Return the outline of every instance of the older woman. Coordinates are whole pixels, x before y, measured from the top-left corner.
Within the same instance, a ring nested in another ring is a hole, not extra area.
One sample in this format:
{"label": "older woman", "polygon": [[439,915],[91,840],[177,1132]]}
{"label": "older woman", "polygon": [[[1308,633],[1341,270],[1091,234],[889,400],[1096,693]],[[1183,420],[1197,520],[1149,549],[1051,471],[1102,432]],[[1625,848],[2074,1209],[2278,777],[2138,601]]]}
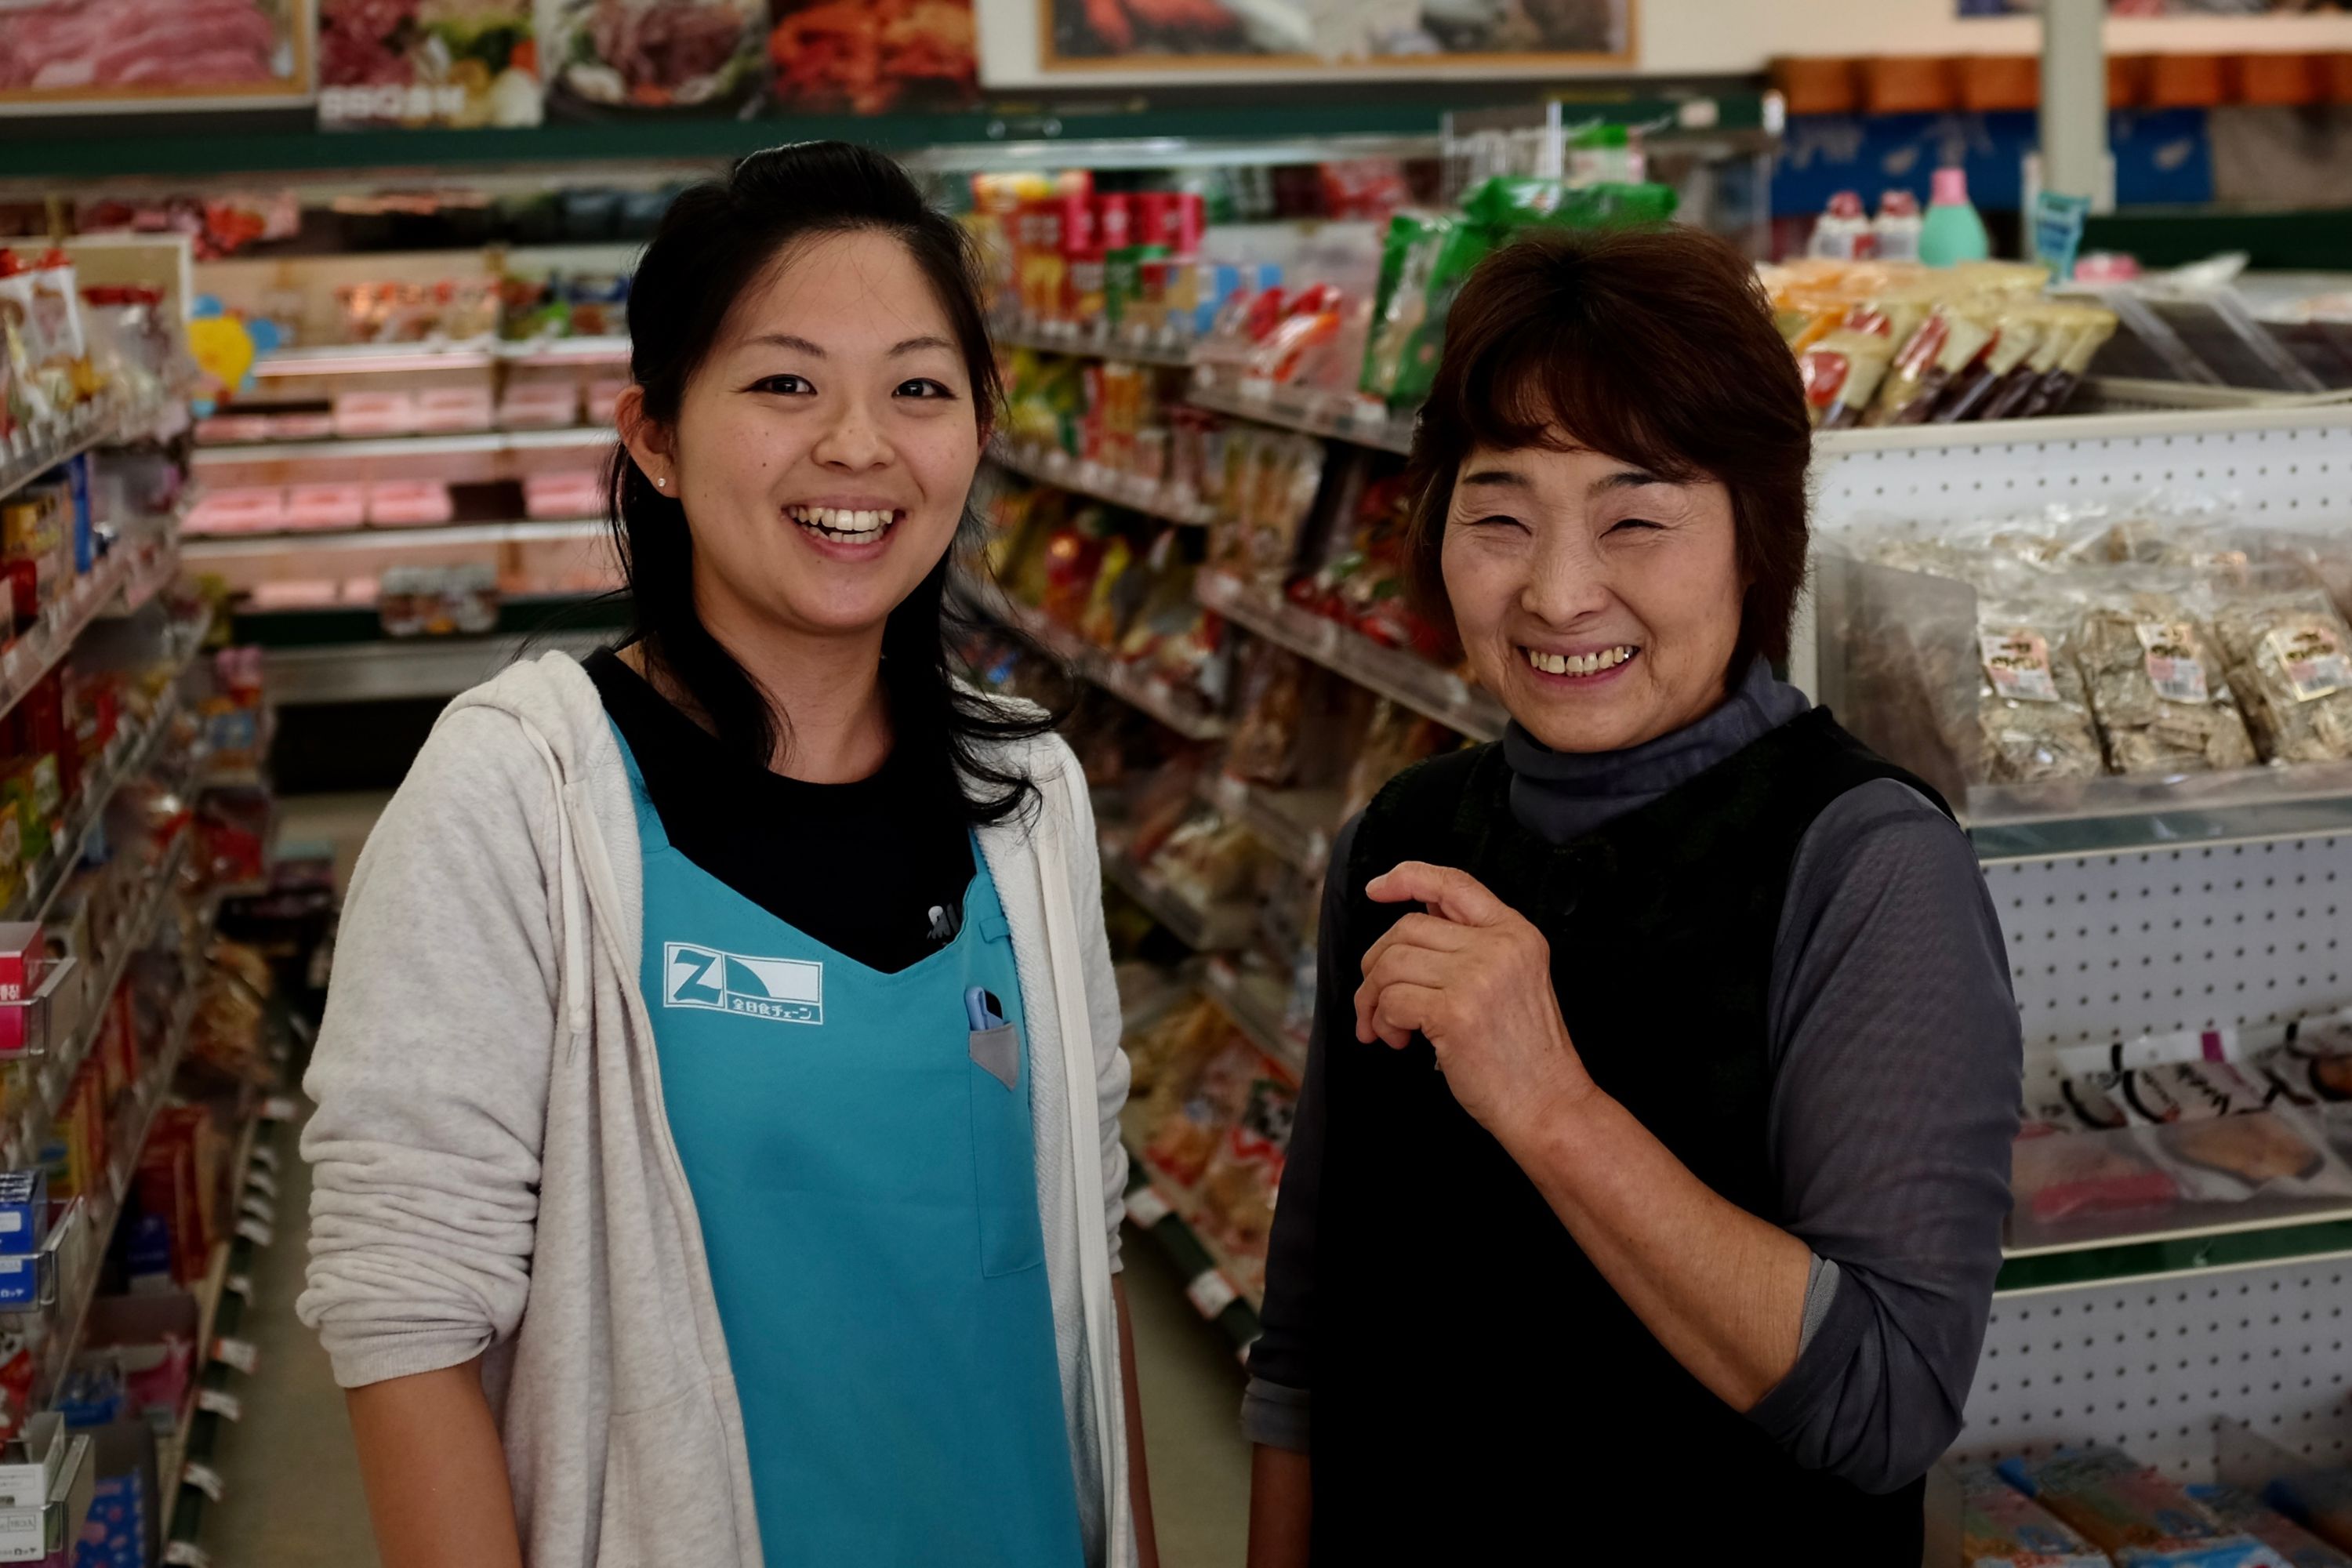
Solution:
{"label": "older woman", "polygon": [[1492,258],[1462,289],[1413,450],[1422,486],[1412,564],[1423,598],[1454,624],[1472,668],[1512,716],[1503,742],[1436,758],[1398,777],[1338,839],[1325,894],[1318,1020],[1276,1226],[1245,1417],[1256,1449],[1252,1565],[1569,1563],[1762,1560],[1768,1551],[1846,1565],[1920,1562],[1922,1475],[1958,1429],[1996,1276],[2020,1083],[2020,1033],[1997,920],[1968,842],[1931,789],[1866,751],[1771,670],[1786,656],[1806,552],[1807,426],[1798,375],[1746,263],[1706,235],[1669,231],[1527,240]]}

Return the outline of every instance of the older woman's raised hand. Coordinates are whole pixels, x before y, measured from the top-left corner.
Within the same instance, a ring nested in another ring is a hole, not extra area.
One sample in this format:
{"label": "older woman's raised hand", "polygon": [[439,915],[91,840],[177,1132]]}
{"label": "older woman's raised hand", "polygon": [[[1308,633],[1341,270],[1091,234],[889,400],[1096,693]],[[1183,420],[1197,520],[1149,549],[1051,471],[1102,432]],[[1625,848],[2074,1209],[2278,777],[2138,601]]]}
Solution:
{"label": "older woman's raised hand", "polygon": [[1365,890],[1375,903],[1419,902],[1425,912],[1405,914],[1369,949],[1362,961],[1363,982],[1354,995],[1357,1038],[1402,1048],[1417,1032],[1429,1039],[1458,1103],[1507,1147],[1597,1091],[1566,1029],[1551,983],[1549,942],[1536,927],[1463,870],[1409,860],[1371,879]]}

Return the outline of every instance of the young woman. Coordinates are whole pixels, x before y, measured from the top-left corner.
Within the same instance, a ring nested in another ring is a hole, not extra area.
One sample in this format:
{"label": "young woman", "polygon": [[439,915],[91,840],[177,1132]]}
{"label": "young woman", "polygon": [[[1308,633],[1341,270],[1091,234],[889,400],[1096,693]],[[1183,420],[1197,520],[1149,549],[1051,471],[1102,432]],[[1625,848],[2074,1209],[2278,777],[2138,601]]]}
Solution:
{"label": "young woman", "polygon": [[717,1564],[1066,1567],[1154,1561],[1132,1371],[1115,1279],[1125,1165],[1117,1119],[1128,1085],[1084,781],[1044,714],[961,688],[942,648],[942,591],[999,391],[966,239],[885,157],[837,142],[767,151],[677,199],[637,268],[611,507],[637,620],[620,652],[522,663],[451,704],[369,843],[350,888],[303,1145],[316,1169],[310,1287],[301,1302],[345,1386],[387,1568]]}
{"label": "young woman", "polygon": [[1459,293],[1413,452],[1422,483],[1408,570],[1512,719],[1504,740],[1410,769],[1341,833],[1329,860],[1317,1020],[1274,1233],[1246,1420],[1256,1442],[1253,1568],[1370,1563],[1729,1562],[1805,1555],[1874,1568],[1920,1562],[1923,1474],[1958,1431],[1997,1275],[2021,1081],[2020,1031],[1999,922],[1968,840],[1927,787],[1868,752],[1771,671],[1786,654],[1807,552],[1808,428],[1798,374],[1745,259],[1710,236],[1675,230],[1528,240],[1488,259]]}

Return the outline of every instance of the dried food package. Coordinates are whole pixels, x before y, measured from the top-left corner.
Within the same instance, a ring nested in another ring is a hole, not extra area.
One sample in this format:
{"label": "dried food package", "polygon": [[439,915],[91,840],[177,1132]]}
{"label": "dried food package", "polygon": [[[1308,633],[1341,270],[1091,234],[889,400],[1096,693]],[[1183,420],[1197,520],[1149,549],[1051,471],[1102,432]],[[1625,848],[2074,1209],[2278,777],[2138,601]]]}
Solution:
{"label": "dried food package", "polygon": [[1252,1087],[1261,1076],[1263,1058],[1255,1047],[1235,1034],[1172,1097],[1168,1113],[1152,1132],[1144,1152],[1150,1166],[1188,1189],[1198,1182],[1217,1149],[1221,1135],[1244,1109]]}
{"label": "dried food package", "polygon": [[1988,783],[2016,784],[2093,777],[2102,773],[2103,753],[2084,681],[2072,650],[2073,630],[2065,616],[2052,606],[1988,597],[1980,601],[1978,637],[1981,676],[1979,711],[1984,746],[1983,763]]}
{"label": "dried food package", "polygon": [[1161,1083],[1184,1075],[1223,1039],[1231,1027],[1221,1009],[1207,997],[1197,997],[1191,1002],[1171,1008],[1150,1024],[1129,1033],[1123,1044],[1131,1067],[1130,1097],[1145,1103]]}
{"label": "dried food package", "polygon": [[2107,1568],[2108,1560],[2069,1527],[2007,1481],[1990,1465],[1969,1466],[1958,1471],[1960,1549],[1956,1560],[1973,1568]]}
{"label": "dried food package", "polygon": [[2110,771],[2120,774],[2170,773],[2243,768],[2255,763],[2254,750],[2217,653],[2200,623],[2178,598],[2158,592],[2138,592],[2110,598],[2085,613],[2074,643]]}
{"label": "dried food package", "polygon": [[1226,1252],[1256,1271],[1263,1266],[1296,1110],[1296,1092],[1262,1062],[1262,1070],[1253,1081],[1242,1109],[1221,1136],[1200,1181],[1203,1205]]}
{"label": "dried food package", "polygon": [[2179,1201],[2179,1184],[2143,1151],[2137,1131],[2086,1132],[2056,1130],[2048,1122],[2032,1121],[2014,1143],[2012,1156],[2013,1209],[2020,1219],[2046,1224],[2160,1210]]}
{"label": "dried food package", "polygon": [[2259,1540],[2292,1568],[2352,1568],[2352,1559],[2315,1534],[2242,1489],[2223,1483],[2190,1484],[2187,1489],[2190,1496],[2207,1508],[2226,1525]]}
{"label": "dried food package", "polygon": [[2223,1524],[2172,1480],[2116,1448],[2062,1449],[2043,1459],[2009,1458],[1996,1467],[2007,1480],[2076,1531],[2116,1563],[2136,1568],[2255,1568],[2269,1562],[2267,1552],[2252,1539]]}
{"label": "dried food package", "polygon": [[1307,665],[1296,655],[1270,642],[1256,640],[1250,645],[1241,683],[1241,716],[1227,748],[1224,764],[1227,773],[1248,782],[1278,788],[1289,784],[1296,771],[1306,703]]}
{"label": "dried food package", "polygon": [[2307,588],[2224,598],[2212,616],[2212,627],[2253,738],[2267,761],[2284,763],[2337,760],[2352,756],[2352,633],[2324,591]]}

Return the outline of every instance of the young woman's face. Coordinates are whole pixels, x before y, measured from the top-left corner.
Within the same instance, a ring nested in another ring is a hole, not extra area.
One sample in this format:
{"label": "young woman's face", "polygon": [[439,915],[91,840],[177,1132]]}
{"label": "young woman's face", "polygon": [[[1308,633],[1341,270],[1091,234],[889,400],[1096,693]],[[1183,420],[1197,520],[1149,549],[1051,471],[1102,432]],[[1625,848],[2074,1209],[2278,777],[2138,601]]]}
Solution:
{"label": "young woman's face", "polygon": [[1610,457],[1581,448],[1496,450],[1481,447],[1459,469],[1441,548],[1443,576],[1467,656],[1478,678],[1535,738],[1556,752],[1593,752],[1624,749],[1671,732],[1706,714],[1725,699],[1727,670],[1739,635],[1743,595],[1730,499],[1720,482],[1669,483]]}
{"label": "young woman's face", "polygon": [[682,501],[694,541],[697,603],[713,627],[772,626],[815,636],[875,632],[939,561],[954,538],[982,450],[970,377],[946,310],[903,244],[887,234],[856,233],[816,238],[793,250],[739,300],[713,351],[689,384],[666,444],[649,431],[633,432],[630,447],[643,468]]}

